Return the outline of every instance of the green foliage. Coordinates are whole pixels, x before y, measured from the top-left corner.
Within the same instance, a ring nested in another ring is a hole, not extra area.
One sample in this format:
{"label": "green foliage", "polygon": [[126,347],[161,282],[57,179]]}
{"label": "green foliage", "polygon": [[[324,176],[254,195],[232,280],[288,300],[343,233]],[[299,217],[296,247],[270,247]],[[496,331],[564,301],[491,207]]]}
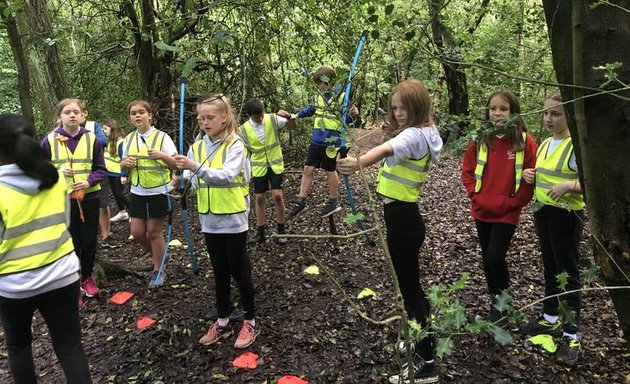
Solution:
{"label": "green foliage", "polygon": [[569,276],[567,272],[563,270],[563,272],[557,275],[556,276],[557,285],[558,289],[562,292],[565,292],[568,281]]}
{"label": "green foliage", "polygon": [[582,278],[585,285],[589,285],[595,281],[598,275],[600,268],[597,264],[593,263],[592,263],[587,270],[583,273]]}
{"label": "green foliage", "polygon": [[15,63],[12,59],[11,49],[9,45],[5,30],[0,29],[0,56],[8,59],[0,61],[0,112],[3,113],[9,112],[16,113],[20,110],[17,89],[17,82],[18,78]]}
{"label": "green foliage", "polygon": [[364,215],[362,213],[358,212],[357,214],[350,214],[346,215],[343,219],[343,222],[347,224],[354,224],[359,221],[364,219]]}

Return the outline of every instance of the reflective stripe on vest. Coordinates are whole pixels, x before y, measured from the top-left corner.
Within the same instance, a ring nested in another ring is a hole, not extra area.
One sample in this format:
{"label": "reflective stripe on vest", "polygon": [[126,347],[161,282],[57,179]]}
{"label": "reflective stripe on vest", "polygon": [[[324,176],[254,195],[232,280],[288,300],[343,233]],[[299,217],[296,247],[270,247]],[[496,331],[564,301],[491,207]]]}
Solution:
{"label": "reflective stripe on vest", "polygon": [[[72,169],[74,173],[74,177],[65,177],[68,193],[72,192],[72,183],[87,180],[92,171],[93,159],[93,147],[97,137],[92,132],[84,132],[81,136],[73,153],[70,151],[65,142],[61,143],[58,139],[64,136],[54,132],[47,135],[49,145],[51,149],[51,161],[57,169]],[[101,189],[100,184],[97,184],[85,189],[85,193],[97,191]]]}
{"label": "reflective stripe on vest", "polygon": [[[476,181],[475,188],[475,192],[479,192],[482,186],[482,181],[485,164],[487,163],[488,155],[488,149],[486,144],[482,142],[481,144],[478,144],[477,153],[477,164],[474,173]],[[524,159],[524,149],[515,152],[515,171],[514,194],[519,190],[521,184]],[[527,135],[524,131],[522,134],[523,142],[526,143]]]}
{"label": "reflective stripe on vest", "polygon": [[343,100],[344,96],[344,92],[335,97],[334,93],[327,102],[321,94],[317,96],[314,117],[314,128],[317,129],[332,130],[337,131],[341,130],[342,123],[339,119],[338,115],[340,112],[339,100]]}
{"label": "reflective stripe on vest", "polygon": [[421,194],[421,190],[431,163],[430,158],[430,152],[419,160],[411,159],[405,160],[390,168],[384,160],[379,172],[377,182],[377,193],[389,198],[401,201],[410,202],[416,202]]}
{"label": "reflective stripe on vest", "polygon": [[127,151],[127,156],[134,156],[137,160],[136,167],[130,170],[130,180],[135,187],[139,184],[144,188],[155,188],[165,185],[170,182],[170,172],[165,162],[159,159],[152,159],[148,154],[149,149],[161,150],[164,139],[166,135],[165,133],[156,129],[154,129],[146,140],[136,131],[129,134],[125,139]]}
{"label": "reflective stripe on vest", "polygon": [[557,201],[551,198],[548,194],[552,186],[565,181],[579,182],[579,176],[577,171],[574,171],[569,168],[569,163],[573,149],[571,137],[566,137],[550,154],[546,153],[553,138],[546,139],[541,145],[538,150],[536,164],[536,175],[535,198],[538,202],[548,205],[575,210],[583,210],[585,205],[582,193],[567,192]]}
{"label": "reflective stripe on vest", "polygon": [[120,145],[125,140],[119,137],[115,145],[115,153],[112,157],[108,148],[105,149],[104,154],[105,165],[108,172],[118,174],[122,173],[121,164],[120,166],[121,159],[119,154],[118,149]]}
{"label": "reflective stripe on vest", "polygon": [[[249,194],[249,187],[241,171],[231,182],[225,185],[210,185],[202,178],[198,178],[199,182],[197,193],[198,212],[204,214],[209,212],[215,215],[233,214],[243,212],[246,210],[245,196]],[[223,142],[215,152],[212,159],[209,167],[212,169],[221,169],[231,146],[238,140],[238,138],[229,143]],[[205,163],[207,156],[207,147],[204,139],[194,142],[192,148],[193,156],[195,161],[200,164]]]}
{"label": "reflective stripe on vest", "polygon": [[73,249],[72,240],[66,226],[66,192],[65,181],[61,173],[59,180],[52,188],[42,191],[35,195],[28,195],[13,189],[5,185],[0,185],[0,193],[3,197],[0,201],[0,213],[6,229],[2,234],[0,245],[0,275],[25,271],[43,267],[70,253]]}
{"label": "reflective stripe on vest", "polygon": [[281,146],[278,138],[276,114],[265,114],[263,121],[265,128],[265,143],[261,142],[249,120],[241,126],[241,133],[247,147],[251,154],[251,172],[254,177],[260,177],[265,176],[270,166],[275,174],[280,174],[284,172],[284,164]]}

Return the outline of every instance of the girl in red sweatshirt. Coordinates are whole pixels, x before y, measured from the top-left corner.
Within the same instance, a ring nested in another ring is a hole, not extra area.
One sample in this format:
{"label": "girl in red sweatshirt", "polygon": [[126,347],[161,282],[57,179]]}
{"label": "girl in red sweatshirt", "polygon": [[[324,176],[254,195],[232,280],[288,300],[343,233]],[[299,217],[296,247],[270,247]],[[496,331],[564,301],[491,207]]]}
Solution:
{"label": "girl in red sweatshirt", "polygon": [[[484,271],[492,302],[496,295],[509,288],[509,273],[506,260],[506,255],[523,207],[528,204],[533,195],[533,185],[523,181],[522,174],[523,169],[529,168],[536,163],[536,142],[526,131],[525,123],[520,116],[520,105],[515,95],[508,91],[497,91],[490,96],[486,104],[485,119],[487,125],[493,130],[476,141],[471,141],[463,158],[462,181],[471,200],[471,215],[475,221],[481,248]],[[503,315],[491,304],[489,316],[490,321],[498,321]]]}

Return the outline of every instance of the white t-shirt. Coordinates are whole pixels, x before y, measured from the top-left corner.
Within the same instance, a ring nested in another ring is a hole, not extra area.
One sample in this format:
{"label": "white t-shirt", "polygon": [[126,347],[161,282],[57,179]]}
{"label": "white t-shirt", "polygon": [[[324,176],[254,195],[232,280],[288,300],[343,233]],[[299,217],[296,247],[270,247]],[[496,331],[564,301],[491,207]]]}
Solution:
{"label": "white t-shirt", "polygon": [[435,163],[438,161],[443,142],[436,127],[432,125],[420,128],[410,127],[405,129],[393,138],[387,141],[393,148],[393,155],[386,157],[385,161],[388,166],[392,167],[402,161],[409,159],[422,159],[430,150],[431,156],[431,162]]}
{"label": "white t-shirt", "polygon": [[[168,192],[168,183],[165,185],[153,188],[143,188],[140,184],[136,185],[132,184],[130,189],[131,193],[142,196],[156,195],[166,193]],[[169,155],[173,155],[177,154],[177,149],[173,141],[169,135],[165,133],[161,148],[159,150]],[[156,128],[152,126],[148,131],[141,135],[136,129],[135,134],[144,138],[148,143],[149,136]],[[128,158],[127,145],[123,145],[122,159]],[[136,140],[140,143],[142,143],[142,139],[136,136]]]}
{"label": "white t-shirt", "polygon": [[[552,138],[549,144],[546,156],[549,156],[557,146],[561,144],[565,139],[554,139]],[[569,161],[569,168],[574,171],[577,171],[577,163],[575,154],[575,150],[572,150],[571,153]]]}

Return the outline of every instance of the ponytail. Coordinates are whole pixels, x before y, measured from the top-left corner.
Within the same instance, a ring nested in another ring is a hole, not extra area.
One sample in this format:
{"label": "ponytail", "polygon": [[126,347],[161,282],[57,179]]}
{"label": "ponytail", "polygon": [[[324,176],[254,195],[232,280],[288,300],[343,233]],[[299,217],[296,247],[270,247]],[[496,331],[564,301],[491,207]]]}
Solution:
{"label": "ponytail", "polygon": [[1,114],[0,119],[0,158],[4,164],[14,163],[28,176],[40,181],[39,190],[49,189],[58,182],[59,176],[57,169],[53,166],[45,153],[36,141],[32,124],[26,119],[21,116],[12,114]]}

